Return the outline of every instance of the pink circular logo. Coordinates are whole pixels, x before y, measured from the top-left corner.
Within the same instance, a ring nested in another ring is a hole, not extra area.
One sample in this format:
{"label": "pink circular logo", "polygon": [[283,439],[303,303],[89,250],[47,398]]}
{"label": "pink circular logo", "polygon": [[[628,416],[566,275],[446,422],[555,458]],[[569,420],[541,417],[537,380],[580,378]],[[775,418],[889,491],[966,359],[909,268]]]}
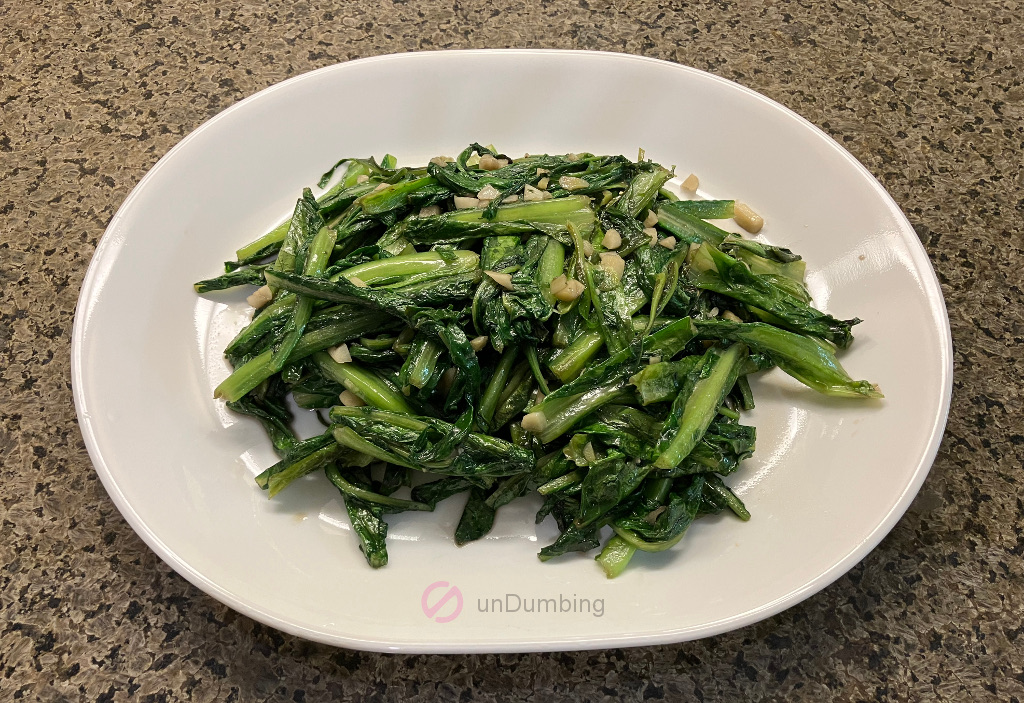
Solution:
{"label": "pink circular logo", "polygon": [[[459,588],[444,581],[437,581],[426,587],[421,598],[421,605],[424,614],[438,623],[446,623],[455,619],[461,612],[463,608],[463,597]],[[438,614],[453,598],[455,602],[454,609],[443,615]],[[440,589],[446,589],[435,602],[431,603],[431,594]]]}

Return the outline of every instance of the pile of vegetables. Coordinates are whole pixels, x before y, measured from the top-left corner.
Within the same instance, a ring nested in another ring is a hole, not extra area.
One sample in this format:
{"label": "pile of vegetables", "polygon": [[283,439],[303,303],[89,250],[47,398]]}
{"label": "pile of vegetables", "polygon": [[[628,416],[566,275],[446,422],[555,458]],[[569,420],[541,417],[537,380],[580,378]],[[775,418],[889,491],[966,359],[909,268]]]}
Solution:
{"label": "pile of vegetables", "polygon": [[[387,513],[430,510],[453,495],[468,494],[454,540],[460,545],[487,535],[501,506],[535,491],[544,497],[536,521],[553,515],[561,535],[539,552],[541,560],[602,547],[597,559],[609,577],[621,573],[637,550],[658,552],[676,544],[696,518],[726,510],[747,521],[746,507],[724,481],[755,448],[755,428],[740,423],[741,413],[754,407],[748,376],[775,366],[825,395],[881,398],[876,386],[847,375],[835,354],[850,345],[856,319],[840,320],[811,306],[801,258],[788,250],[736,236],[708,221],[734,217],[734,201],[681,200],[663,187],[674,174],[650,160],[587,154],[526,156],[515,160],[474,143],[454,159],[438,157],[422,168],[399,168],[394,157],[342,160],[320,180],[322,189],[341,171],[340,181],[318,198],[305,189],[290,220],[240,250],[221,276],[194,284],[199,294],[240,285],[261,286],[249,299],[259,309],[224,351],[234,370],[215,390],[231,409],[261,421],[281,459],[255,479],[272,497],[300,477],[321,470],[340,492],[366,560],[375,568],[387,564]],[[315,409],[328,429],[321,435],[301,441],[292,430],[288,397],[300,408]]]}

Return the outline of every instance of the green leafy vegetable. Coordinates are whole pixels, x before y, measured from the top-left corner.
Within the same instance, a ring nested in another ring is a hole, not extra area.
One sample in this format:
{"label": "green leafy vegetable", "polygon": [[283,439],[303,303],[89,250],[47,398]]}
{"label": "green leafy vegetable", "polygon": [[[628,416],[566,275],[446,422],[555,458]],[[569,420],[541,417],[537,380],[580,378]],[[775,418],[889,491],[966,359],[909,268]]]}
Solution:
{"label": "green leafy vegetable", "polygon": [[[374,569],[387,565],[387,514],[431,511],[450,496],[466,496],[453,538],[459,546],[486,536],[503,506],[535,492],[544,498],[535,520],[554,519],[560,535],[538,553],[541,561],[602,547],[596,559],[608,577],[620,576],[638,551],[659,552],[676,545],[699,516],[723,512],[750,520],[745,503],[724,482],[755,451],[756,430],[740,421],[754,405],[754,375],[774,366],[827,396],[881,398],[877,386],[849,377],[836,355],[851,344],[855,319],[841,320],[812,307],[805,281],[806,262],[786,248],[743,238],[709,222],[734,217],[733,200],[680,200],[673,192],[671,171],[649,160],[589,154],[537,155],[514,159],[474,142],[452,159],[438,158],[423,166],[399,167],[396,157],[342,159],[321,177],[321,196],[305,188],[288,219],[241,248],[220,274],[194,284],[197,293],[214,296],[228,287],[259,286],[261,308],[229,343],[224,353],[234,370],[214,390],[232,411],[253,417],[263,426],[281,460],[255,478],[270,497],[308,475],[321,472],[339,492],[362,553]],[[301,440],[292,429],[290,403],[317,411],[326,431]]]}

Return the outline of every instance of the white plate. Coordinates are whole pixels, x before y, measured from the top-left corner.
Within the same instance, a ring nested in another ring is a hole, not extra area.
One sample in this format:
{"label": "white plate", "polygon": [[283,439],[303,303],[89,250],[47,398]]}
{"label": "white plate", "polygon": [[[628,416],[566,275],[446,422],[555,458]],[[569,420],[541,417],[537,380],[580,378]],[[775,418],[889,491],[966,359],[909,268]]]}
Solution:
{"label": "white plate", "polygon": [[[951,337],[939,286],[916,234],[891,199],[865,169],[835,142],[794,113],[743,87],[693,69],[628,55],[531,50],[420,53],[379,57],[332,66],[288,80],[229,108],[181,141],[144,177],[109,224],[83,284],[73,335],[73,381],[82,432],[98,474],[124,517],[156,553],[197,587],[252,618],[305,638],[354,648],[415,652],[469,652],[573,649],[663,643],[708,636],[753,623],[805,599],[847,571],[875,546],[903,514],[928,472],[944,427],[951,392]],[[551,525],[534,526],[529,500],[503,508],[491,536],[460,549],[452,545],[461,499],[449,500],[434,514],[405,514],[391,517],[390,564],[377,572],[365,565],[335,490],[320,476],[309,477],[270,502],[251,477],[275,460],[260,427],[212,401],[212,388],[229,372],[220,351],[247,314],[242,293],[195,296],[190,283],[216,273],[220,261],[289,212],[299,192],[339,157],[396,154],[405,165],[456,152],[473,140],[496,145],[509,154],[579,151],[633,155],[641,145],[654,160],[700,176],[705,196],[743,199],[766,217],[763,238],[804,255],[816,304],[841,318],[861,316],[854,345],[842,358],[851,375],[881,384],[884,402],[825,399],[775,371],[755,382],[758,451],[730,480],[754,516],[747,524],[723,515],[698,521],[677,549],[638,556],[623,576],[607,581],[590,557],[571,555],[543,564],[534,555],[555,533]]]}

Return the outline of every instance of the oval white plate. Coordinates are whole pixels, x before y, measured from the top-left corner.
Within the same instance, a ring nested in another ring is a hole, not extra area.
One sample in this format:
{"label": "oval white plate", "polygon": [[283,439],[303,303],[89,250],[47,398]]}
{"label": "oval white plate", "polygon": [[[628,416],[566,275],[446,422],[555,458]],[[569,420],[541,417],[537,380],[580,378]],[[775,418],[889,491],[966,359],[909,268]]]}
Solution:
{"label": "oval white plate", "polygon": [[[180,574],[217,599],[266,624],[313,640],[362,649],[416,652],[471,652],[575,649],[661,643],[713,635],[758,621],[806,598],[846,572],[882,539],[907,508],[931,466],[945,422],[951,391],[951,337],[939,286],[917,236],[892,200],[864,168],[835,142],[797,115],[752,91],[700,71],[630,55],[556,51],[483,51],[394,55],[340,64],[294,78],[245,100],[202,125],[161,159],[127,198],[103,236],[83,285],[73,333],[73,382],[82,432],[99,475],[120,511],[147,544]],[[336,492],[322,476],[311,476],[270,502],[250,479],[275,460],[260,427],[212,401],[212,388],[229,372],[220,351],[245,318],[244,293],[195,296],[190,283],[214,274],[232,252],[289,213],[298,193],[339,157],[395,154],[404,165],[459,151],[469,141],[493,143],[508,154],[579,151],[633,155],[641,145],[655,161],[700,175],[703,195],[742,199],[766,217],[763,239],[800,252],[809,262],[809,282],[817,305],[842,318],[860,316],[855,343],[842,359],[853,376],[879,382],[887,397],[880,403],[825,399],[774,371],[755,382],[758,451],[730,480],[754,516],[746,525],[725,515],[699,520],[676,550],[637,557],[623,576],[607,581],[591,558],[571,555],[542,565],[534,554],[555,535],[551,525],[534,526],[530,500],[503,507],[491,536],[459,549],[451,538],[462,505],[454,498],[431,514],[405,514],[391,517],[390,565],[375,572],[364,563]]]}

